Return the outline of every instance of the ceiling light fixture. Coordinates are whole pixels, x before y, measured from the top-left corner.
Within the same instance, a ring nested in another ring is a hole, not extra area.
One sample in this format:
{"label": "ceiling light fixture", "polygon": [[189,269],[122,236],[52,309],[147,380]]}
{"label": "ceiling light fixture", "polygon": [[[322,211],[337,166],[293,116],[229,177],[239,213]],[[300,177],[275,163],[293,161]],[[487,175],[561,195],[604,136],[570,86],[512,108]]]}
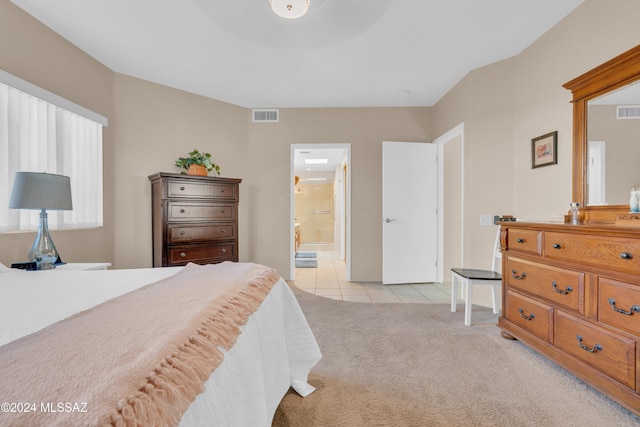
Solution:
{"label": "ceiling light fixture", "polygon": [[328,159],[317,158],[317,159],[312,158],[310,159],[304,159],[304,163],[307,164],[328,164]]}
{"label": "ceiling light fixture", "polygon": [[305,15],[309,9],[310,5],[310,0],[268,0],[271,8],[275,14],[283,18],[290,19],[297,19]]}

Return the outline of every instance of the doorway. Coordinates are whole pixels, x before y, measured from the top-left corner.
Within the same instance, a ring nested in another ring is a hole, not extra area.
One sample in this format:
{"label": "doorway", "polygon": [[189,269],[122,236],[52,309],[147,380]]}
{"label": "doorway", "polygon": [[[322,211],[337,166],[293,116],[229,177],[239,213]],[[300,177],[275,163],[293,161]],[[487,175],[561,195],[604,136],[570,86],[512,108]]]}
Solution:
{"label": "doorway", "polygon": [[605,141],[588,141],[588,163],[587,168],[588,176],[587,180],[588,184],[588,205],[606,205],[606,146]]}
{"label": "doorway", "polygon": [[438,204],[439,213],[438,218],[438,261],[438,282],[445,281],[444,272],[450,271],[451,267],[464,266],[464,234],[465,230],[464,205],[464,122],[432,141],[438,146],[438,193],[439,197]]}
{"label": "doorway", "polygon": [[298,248],[324,251],[332,251],[338,254],[345,263],[346,271],[346,280],[350,280],[350,249],[351,245],[350,208],[350,144],[327,144],[292,144],[290,168],[291,172],[290,211],[290,277],[295,280],[295,259]]}

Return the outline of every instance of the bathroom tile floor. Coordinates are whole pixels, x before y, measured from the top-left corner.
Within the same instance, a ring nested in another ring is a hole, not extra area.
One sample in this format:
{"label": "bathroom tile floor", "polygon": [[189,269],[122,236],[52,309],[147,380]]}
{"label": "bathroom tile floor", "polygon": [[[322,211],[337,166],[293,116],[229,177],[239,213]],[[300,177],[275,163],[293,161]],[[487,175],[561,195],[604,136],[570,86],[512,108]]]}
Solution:
{"label": "bathroom tile floor", "polygon": [[[376,303],[416,303],[435,304],[450,303],[451,287],[450,283],[432,283],[384,285],[379,282],[347,282],[346,277],[346,267],[345,262],[341,260],[338,253],[331,251],[317,251],[318,268],[296,268],[294,285],[300,289],[313,294],[333,299],[355,302]],[[463,302],[458,298],[459,303]]]}

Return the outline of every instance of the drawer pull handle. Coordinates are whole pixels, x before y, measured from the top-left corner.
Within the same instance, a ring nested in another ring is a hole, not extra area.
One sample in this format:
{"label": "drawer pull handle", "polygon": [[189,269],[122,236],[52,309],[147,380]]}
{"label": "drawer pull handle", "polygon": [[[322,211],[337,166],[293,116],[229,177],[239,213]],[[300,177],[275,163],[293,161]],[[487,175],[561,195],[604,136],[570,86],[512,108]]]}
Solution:
{"label": "drawer pull handle", "polygon": [[180,232],[181,237],[182,236],[185,235],[185,231],[184,230]]}
{"label": "drawer pull handle", "polygon": [[516,242],[521,244],[525,242],[526,241],[522,238],[518,238],[517,240],[518,241]]}
{"label": "drawer pull handle", "polygon": [[226,230],[225,229],[221,229],[220,232],[221,234],[225,234],[226,232]]}
{"label": "drawer pull handle", "polygon": [[226,210],[222,209],[219,211],[223,214],[226,212],[224,211]]}
{"label": "drawer pull handle", "polygon": [[557,287],[557,283],[554,281],[552,281],[552,286],[555,292],[562,294],[568,294],[568,293],[573,291],[573,288],[570,286],[568,286],[564,289],[560,289]]}
{"label": "drawer pull handle", "polygon": [[516,280],[524,280],[526,277],[526,272],[524,272],[520,275],[517,275],[516,270],[512,270],[512,277]]}
{"label": "drawer pull handle", "polygon": [[225,189],[223,187],[221,190],[221,193],[225,193]]}
{"label": "drawer pull handle", "polygon": [[632,259],[633,257],[633,255],[631,253],[623,252],[620,254],[620,258],[625,259]]}
{"label": "drawer pull handle", "polygon": [[530,313],[530,315],[528,316],[524,314],[524,310],[521,308],[519,308],[519,312],[522,318],[528,321],[530,321],[534,319],[535,317],[534,313]]}
{"label": "drawer pull handle", "polygon": [[226,253],[227,252],[226,248],[222,248],[221,251],[222,253]]}
{"label": "drawer pull handle", "polygon": [[183,187],[182,185],[180,188],[181,191],[184,191],[185,189],[184,185]]}
{"label": "drawer pull handle", "polygon": [[180,213],[184,213],[185,211],[185,209],[180,209]]}
{"label": "drawer pull handle", "polygon": [[580,347],[586,351],[590,352],[591,353],[595,353],[598,351],[602,351],[602,347],[601,345],[596,343],[593,348],[591,348],[587,346],[582,343],[582,336],[578,335],[576,335],[576,337]]}
{"label": "drawer pull handle", "polygon": [[183,259],[184,258],[186,257],[186,253],[185,252],[181,252],[180,255]]}
{"label": "drawer pull handle", "polygon": [[635,312],[640,312],[640,306],[636,305],[632,305],[628,311],[618,308],[615,307],[616,302],[614,298],[609,298],[608,301],[612,308],[612,310],[625,315],[631,315]]}
{"label": "drawer pull handle", "polygon": [[557,243],[555,243],[551,246],[555,249],[561,249],[561,245]]}

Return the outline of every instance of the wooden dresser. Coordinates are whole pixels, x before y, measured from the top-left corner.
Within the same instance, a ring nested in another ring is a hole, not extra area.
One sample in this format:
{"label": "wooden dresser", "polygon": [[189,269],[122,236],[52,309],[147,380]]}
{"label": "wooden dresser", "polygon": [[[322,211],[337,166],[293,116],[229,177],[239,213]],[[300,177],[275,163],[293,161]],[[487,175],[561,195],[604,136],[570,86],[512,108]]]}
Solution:
{"label": "wooden dresser", "polygon": [[153,267],[186,265],[189,261],[200,264],[216,263],[224,261],[238,261],[238,216],[239,186],[241,179],[193,176],[160,172],[149,176],[152,188]]}
{"label": "wooden dresser", "polygon": [[515,338],[530,346],[640,416],[640,229],[617,227],[613,225],[579,225],[512,222],[501,222],[501,243],[503,254],[503,312],[498,324],[505,338]]}

